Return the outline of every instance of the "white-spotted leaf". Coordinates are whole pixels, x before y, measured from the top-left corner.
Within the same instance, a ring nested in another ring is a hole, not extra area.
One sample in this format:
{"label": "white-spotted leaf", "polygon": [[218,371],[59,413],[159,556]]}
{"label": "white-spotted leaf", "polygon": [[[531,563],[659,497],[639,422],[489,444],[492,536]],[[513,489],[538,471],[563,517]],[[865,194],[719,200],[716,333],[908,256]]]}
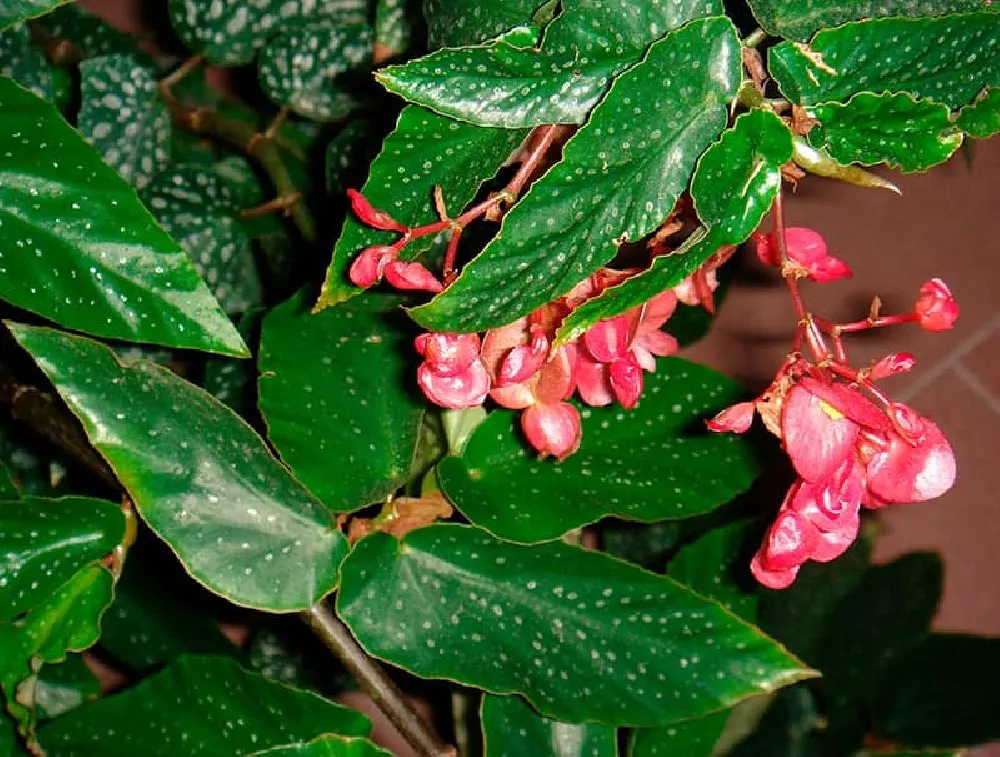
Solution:
{"label": "white-spotted leaf", "polygon": [[17,23],[33,19],[45,14],[71,0],[5,0],[0,9],[0,31]]}
{"label": "white-spotted leaf", "polygon": [[431,49],[442,47],[458,47],[480,43],[497,36],[515,27],[527,25],[538,8],[543,4],[543,0],[491,0],[487,3],[475,3],[468,0],[424,0],[423,4],[428,30],[428,42]]}
{"label": "white-spotted leaf", "polygon": [[42,98],[50,101],[54,100],[53,68],[41,50],[32,44],[29,28],[22,23],[0,31],[0,75],[9,77]]}
{"label": "white-spotted leaf", "polygon": [[991,87],[985,92],[972,104],[962,109],[958,115],[956,122],[961,129],[974,138],[987,138],[1000,132],[1000,87]]}

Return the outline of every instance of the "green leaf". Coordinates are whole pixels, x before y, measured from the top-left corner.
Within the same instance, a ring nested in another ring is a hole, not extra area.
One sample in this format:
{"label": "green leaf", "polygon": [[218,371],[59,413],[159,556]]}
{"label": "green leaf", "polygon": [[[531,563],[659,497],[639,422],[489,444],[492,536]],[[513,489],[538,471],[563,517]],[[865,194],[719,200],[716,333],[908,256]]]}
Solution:
{"label": "green leaf", "polygon": [[[206,391],[242,417],[247,417],[248,406],[256,404],[256,388],[257,368],[252,362],[233,358],[212,356],[206,361],[202,385]],[[252,341],[254,334],[259,333],[260,322],[265,311],[264,306],[251,309],[241,317],[238,326],[241,336],[248,342]]]}
{"label": "green leaf", "polygon": [[306,24],[300,24],[279,34],[268,42],[261,52],[258,68],[259,81],[264,92],[272,102],[304,117],[320,121],[329,121],[342,118],[355,108],[356,99],[351,93],[349,74],[359,74],[370,66],[372,59],[373,31],[364,16],[347,13],[334,15]]}
{"label": "green leaf", "polygon": [[905,172],[923,171],[948,159],[962,143],[963,134],[955,129],[947,106],[926,100],[917,100],[905,93],[876,95],[860,92],[845,103],[827,103],[808,108],[808,114],[819,122],[808,133],[808,140],[815,147],[824,149],[838,162],[843,164],[858,163],[868,167],[884,162]]}
{"label": "green leaf", "polygon": [[374,44],[379,46],[383,61],[388,57],[394,57],[406,51],[410,46],[414,38],[415,25],[419,22],[414,11],[418,4],[412,0],[377,0],[375,9]]}
{"label": "green leaf", "polygon": [[784,95],[794,102],[804,105],[847,100],[858,92],[883,93],[906,92],[917,98],[927,98],[956,109],[971,102],[985,86],[1000,84],[1000,67],[996,63],[996,47],[1000,31],[1000,13],[978,12],[934,18],[886,18],[851,23],[819,32],[809,44],[783,42],[768,51],[769,69]]}
{"label": "green leaf", "polygon": [[344,563],[336,610],[370,653],[423,677],[443,678],[497,693],[520,693],[544,716],[569,722],[596,722],[608,725],[666,725],[724,708],[750,695],[777,688],[812,674],[779,646],[720,607],[673,582],[596,552],[560,543],[524,547],[499,541],[477,528],[446,523],[413,530],[402,542],[380,532],[361,539]]}
{"label": "green leaf", "polygon": [[90,754],[96,746],[105,757],[134,757],[137,753],[151,757],[240,757],[271,747],[302,741],[324,733],[338,733],[350,736],[367,736],[371,725],[362,714],[307,693],[275,683],[243,669],[231,659],[207,656],[186,656],[125,692],[111,696],[71,712],[40,729],[38,738],[49,757]]}
{"label": "green leaf", "polygon": [[677,550],[683,540],[685,521],[665,521],[649,524],[643,524],[634,522],[609,520],[602,523],[600,529],[602,545],[605,551],[613,556],[632,563],[656,573],[663,572],[669,555]]}
{"label": "green leaf", "polygon": [[[482,45],[442,50],[411,62],[381,69],[375,76],[387,89],[412,102],[449,116],[483,126],[528,127],[551,123],[581,123],[617,75],[640,59],[648,46],[662,36],[696,18],[723,15],[722,3],[717,0],[682,0],[678,2],[633,4],[625,0],[564,0],[561,14],[548,25],[539,45],[539,30],[522,26]],[[712,60],[718,52],[712,40],[706,39],[691,49],[690,55]],[[647,84],[652,91],[660,84]]]}
{"label": "green leaf", "polygon": [[326,150],[326,187],[328,195],[343,196],[347,189],[359,186],[364,183],[369,165],[378,153],[386,133],[383,125],[375,119],[357,118],[352,120],[328,142]]}
{"label": "green leaf", "polygon": [[672,757],[677,754],[686,757],[712,757],[716,745],[730,715],[730,711],[724,710],[701,718],[677,723],[669,727],[636,729],[633,733],[628,753],[629,757]]}
{"label": "green leaf", "polygon": [[1000,704],[1000,680],[996,675],[1000,661],[1000,640],[955,634],[930,634],[919,644],[900,654],[882,674],[871,704],[873,728],[876,734],[895,743],[919,747],[950,747],[979,744],[1000,739],[1000,725],[996,717]]}
{"label": "green leaf", "polygon": [[[4,77],[0,80],[0,153],[6,155],[0,170],[0,298],[65,326],[99,336],[242,356],[249,354],[240,337],[196,273],[187,255],[158,227],[132,190],[51,106]],[[37,159],[40,154],[53,156],[44,162]]]}
{"label": "green leaf", "polygon": [[0,563],[0,621],[9,621],[40,603],[83,567],[104,557],[121,542],[125,534],[125,518],[119,506],[107,501],[82,497],[66,497],[59,499],[25,498],[16,501],[0,503],[0,551],[5,557]]}
{"label": "green leaf", "polygon": [[200,165],[180,165],[160,174],[144,188],[140,196],[164,229],[174,237],[191,258],[195,268],[209,286],[218,302],[230,314],[244,313],[261,301],[262,289],[250,241],[239,215],[241,209],[228,184],[221,176]]}
{"label": "green leaf", "polygon": [[33,45],[28,27],[22,23],[0,31],[0,75],[9,77],[45,100],[54,101],[53,68],[40,49]]}
{"label": "green leaf", "polygon": [[348,546],[329,512],[300,485],[272,455],[254,431],[213,397],[160,366],[143,361],[123,366],[109,349],[90,340],[47,329],[7,323],[18,341],[34,358],[82,424],[92,444],[107,459],[147,523],[170,546],[195,580],[236,604],[277,613],[305,609],[336,588],[337,566]]}
{"label": "green leaf", "polygon": [[852,21],[890,16],[905,17],[930,17],[980,9],[984,6],[982,0],[857,0],[847,4],[840,0],[749,0],[749,4],[761,27],[771,35],[806,42],[813,34],[821,29],[833,27]]}
{"label": "green leaf", "polygon": [[660,359],[656,372],[647,375],[644,395],[635,409],[627,412],[616,406],[597,408],[581,407],[583,439],[580,449],[561,463],[550,460],[541,461],[523,443],[516,425],[516,413],[497,409],[474,432],[460,457],[447,457],[439,463],[438,474],[442,490],[470,521],[501,538],[521,542],[538,542],[557,538],[568,531],[610,515],[646,522],[689,517],[708,512],[748,488],[759,471],[751,447],[736,436],[710,433],[701,421],[741,397],[739,385],[707,368],[679,358]]}
{"label": "green leaf", "polygon": [[[432,197],[434,186],[440,186],[449,210],[454,215],[471,200],[482,182],[492,177],[527,134],[524,130],[482,129],[439,116],[423,109],[411,106],[403,109],[393,132],[386,138],[381,151],[372,164],[362,192],[372,205],[388,212],[404,224],[416,226],[438,220]],[[317,306],[323,308],[345,300],[363,291],[349,283],[347,273],[356,255],[369,245],[390,243],[397,235],[372,229],[359,222],[352,214],[348,216],[335,248]],[[425,238],[408,244],[405,252],[412,257],[427,251],[436,240]]]}
{"label": "green leaf", "polygon": [[43,668],[34,684],[34,701],[40,719],[50,719],[56,717],[98,697],[101,691],[100,682],[90,669],[80,654],[70,654],[65,661],[54,665],[48,665]]}
{"label": "green leaf", "polygon": [[52,38],[70,43],[85,59],[94,57],[119,53],[136,55],[141,59],[147,56],[138,49],[138,38],[117,29],[76,3],[61,6],[34,23],[41,28]]}
{"label": "green leaf", "polygon": [[142,188],[170,162],[171,122],[167,106],[158,97],[156,73],[143,65],[134,56],[117,54],[86,60],[80,64],[81,86],[81,105],[76,126],[82,134],[101,154],[105,162],[117,170],[125,179],[138,188]]}
{"label": "green leaf", "polygon": [[591,724],[570,724],[542,717],[518,696],[498,696],[487,694],[483,696],[480,712],[485,753],[493,757],[521,757],[529,754],[535,757],[617,757],[616,732],[614,728]]}
{"label": "green leaf", "polygon": [[[410,312],[421,325],[433,331],[480,331],[512,322],[566,292],[613,258],[621,242],[641,239],[661,224],[688,183],[696,159],[727,124],[727,104],[734,96],[740,80],[739,41],[732,23],[723,17],[694,21],[653,44],[643,61],[621,76],[587,122],[564,147],[562,161],[546,173],[505,217],[499,234],[440,296]],[[691,72],[686,68],[692,55],[705,56],[711,63]]]}
{"label": "green leaf", "polygon": [[705,224],[715,229],[717,237],[729,245],[743,243],[760,223],[772,204],[781,184],[780,167],[792,158],[792,139],[788,128],[783,121],[771,112],[755,109],[738,117],[735,124],[699,158],[692,182],[691,192],[698,215]]}
{"label": "green leaf", "polygon": [[307,743],[281,746],[254,753],[248,757],[391,757],[391,753],[380,748],[365,739],[355,738],[346,738],[334,735],[323,735]]}
{"label": "green leaf", "polygon": [[366,296],[342,306],[315,314],[309,312],[305,295],[300,294],[277,308],[264,318],[260,351],[259,401],[271,441],[296,477],[334,512],[350,512],[385,498],[409,480],[422,416],[426,406],[414,390],[411,335],[401,314],[391,312],[401,301],[397,297]]}
{"label": "green leaf", "polygon": [[0,8],[0,31],[17,23],[39,17],[49,12],[58,6],[70,0],[6,0]]}
{"label": "green leaf", "polygon": [[816,745],[816,734],[825,724],[819,715],[816,699],[808,685],[794,685],[777,692],[755,731],[728,753],[732,757],[823,757]]}
{"label": "green leaf", "polygon": [[960,128],[971,136],[978,139],[990,137],[1000,132],[1000,87],[992,87],[987,90],[972,104],[962,109],[957,118],[957,124]]}
{"label": "green leaf", "polygon": [[[0,502],[1,501],[17,500],[21,495],[19,490],[12,477],[10,469],[7,464],[0,459]],[[4,444],[0,440],[0,458],[4,456]]]}
{"label": "green leaf", "polygon": [[492,0],[488,3],[472,3],[467,0],[424,0],[424,15],[427,20],[429,48],[434,49],[445,46],[456,47],[483,42],[514,27],[529,24],[536,9],[543,4],[544,0]]}

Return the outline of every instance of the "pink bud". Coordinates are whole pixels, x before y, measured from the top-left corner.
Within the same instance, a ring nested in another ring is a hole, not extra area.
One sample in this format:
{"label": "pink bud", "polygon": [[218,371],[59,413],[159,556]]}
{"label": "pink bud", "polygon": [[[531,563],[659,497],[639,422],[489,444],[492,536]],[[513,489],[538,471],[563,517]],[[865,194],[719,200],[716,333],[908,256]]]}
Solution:
{"label": "pink bud", "polygon": [[405,233],[407,228],[395,220],[386,212],[375,209],[363,195],[354,189],[348,189],[347,192],[353,211],[362,222],[371,227],[382,230]]}
{"label": "pink bud", "polygon": [[819,233],[812,229],[801,227],[790,227],[785,229],[785,242],[787,253],[790,259],[808,269],[829,257],[826,243],[824,239]]}
{"label": "pink bud", "polygon": [[596,324],[584,334],[583,341],[587,350],[594,359],[602,363],[609,363],[616,359],[625,357],[627,352],[630,339],[630,325],[628,320],[623,314],[613,318],[601,321]]}
{"label": "pink bud", "polygon": [[520,345],[512,349],[503,360],[497,373],[496,386],[501,387],[524,382],[540,371],[548,354],[549,346],[549,340],[543,332],[536,331],[530,345]]}
{"label": "pink bud", "polygon": [[437,405],[452,409],[459,409],[481,405],[489,392],[490,384],[489,376],[480,360],[476,360],[460,373],[453,376],[444,376],[431,370],[426,363],[419,365],[417,372],[417,381],[426,396]]}
{"label": "pink bud", "polygon": [[629,358],[614,360],[609,367],[609,378],[612,391],[620,404],[626,409],[631,409],[635,407],[642,394],[644,380],[641,366],[630,356]]}
{"label": "pink bud", "polygon": [[381,279],[389,262],[393,260],[397,252],[392,246],[374,246],[365,249],[354,259],[349,272],[349,277],[354,285],[365,288],[371,287]]}
{"label": "pink bud", "polygon": [[870,374],[872,379],[877,380],[904,373],[912,369],[915,364],[915,357],[910,353],[901,352],[897,353],[891,353],[875,363],[871,370]]}
{"label": "pink bud", "polygon": [[807,266],[808,274],[808,278],[812,281],[819,283],[823,283],[845,278],[853,277],[853,273],[849,266],[841,260],[832,256],[827,256]]}
{"label": "pink bud", "polygon": [[521,413],[521,427],[530,444],[544,457],[550,455],[561,461],[578,449],[582,438],[582,429],[579,414],[576,407],[565,402],[550,404],[535,403]]}
{"label": "pink bud", "polygon": [[420,355],[425,358],[428,369],[440,376],[453,377],[462,373],[475,361],[479,359],[480,341],[478,335],[474,333],[461,334],[455,333],[432,333],[420,334],[415,340],[415,346]]}
{"label": "pink bud", "polygon": [[705,424],[712,432],[724,432],[743,433],[747,431],[752,424],[756,405],[752,402],[741,402],[726,408]]}
{"label": "pink bud", "polygon": [[934,278],[925,283],[920,290],[920,296],[915,306],[915,310],[920,326],[926,330],[934,332],[948,330],[953,326],[959,315],[959,307],[946,284],[940,278]]}
{"label": "pink bud", "polygon": [[395,289],[425,291],[436,293],[443,291],[443,286],[434,275],[421,264],[416,262],[408,262],[397,260],[392,260],[386,265],[384,273],[386,279]]}

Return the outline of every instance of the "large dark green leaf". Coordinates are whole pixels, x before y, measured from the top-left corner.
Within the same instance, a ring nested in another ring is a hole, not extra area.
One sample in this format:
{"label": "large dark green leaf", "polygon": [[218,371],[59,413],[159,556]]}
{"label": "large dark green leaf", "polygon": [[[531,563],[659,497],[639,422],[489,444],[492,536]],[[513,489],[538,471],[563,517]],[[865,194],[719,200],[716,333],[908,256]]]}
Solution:
{"label": "large dark green leaf", "polygon": [[6,0],[0,8],[0,31],[16,23],[41,16],[69,0]]}
{"label": "large dark green leaf", "polygon": [[360,540],[342,566],[342,585],[337,598],[337,611],[369,652],[423,677],[444,678],[499,693],[521,693],[542,715],[569,722],[597,722],[609,725],[667,725],[727,707],[748,696],[783,686],[812,674],[775,643],[716,604],[669,580],[596,552],[560,543],[524,546],[502,542],[471,526],[444,524],[413,530],[402,542],[380,532]]}
{"label": "large dark green leaf", "polygon": [[536,757],[617,757],[616,732],[614,728],[590,724],[570,724],[557,721],[541,716],[519,697],[484,694],[481,707],[481,721],[485,753],[492,757],[522,757],[527,754]]}
{"label": "large dark green leaf", "polygon": [[105,162],[116,169],[122,177],[138,188],[143,187],[170,162],[171,122],[167,106],[158,96],[156,71],[142,64],[134,55],[115,54],[87,60],[80,64],[81,88],[81,104],[76,126],[86,139],[99,151]]}
{"label": "large dark green leaf", "polygon": [[48,329],[8,324],[22,346],[29,352],[82,423],[91,442],[110,463],[145,521],[175,552],[195,579],[237,604],[277,612],[304,609],[334,589],[337,582],[337,566],[348,546],[328,510],[308,493],[270,453],[258,435],[219,401],[161,366],[144,361],[122,365],[107,347],[89,340]]}
{"label": "large dark green leaf", "polygon": [[261,342],[259,395],[261,410],[268,425],[268,436],[297,478],[335,512],[349,512],[386,497],[409,480],[422,416],[427,408],[414,391],[412,348],[405,320],[391,313],[400,299],[369,295],[315,315],[309,312],[305,296],[299,295],[272,311],[264,320]]}
{"label": "large dark green leaf", "polygon": [[[699,17],[723,15],[722,3],[717,0],[682,0],[666,3],[633,3],[626,0],[565,0],[560,15],[549,24],[542,38],[538,30],[521,27],[483,45],[442,50],[405,64],[382,69],[376,77],[388,89],[410,101],[443,114],[483,126],[524,127],[552,123],[581,123],[618,73],[638,61],[648,46],[667,32]],[[711,37],[691,46],[690,56],[710,60],[719,53]]]}
{"label": "large dark green leaf", "polygon": [[287,745],[252,753],[249,757],[391,757],[390,753],[378,747],[369,741],[359,738],[350,738],[331,735],[323,735],[307,743]]}
{"label": "large dark green leaf", "polygon": [[814,146],[825,150],[838,162],[843,164],[856,163],[869,166],[884,162],[890,166],[908,172],[921,171],[947,160],[962,143],[962,132],[956,129],[947,105],[926,100],[916,100],[906,93],[874,95],[869,93],[858,93],[846,103],[821,104],[808,109],[809,115],[819,121],[808,133],[809,142]]}
{"label": "large dark green leaf", "polygon": [[120,543],[125,533],[125,518],[119,506],[107,501],[82,497],[67,497],[56,499],[26,497],[17,501],[0,503],[0,553],[5,557],[0,563],[0,621],[8,621],[39,604],[83,567],[104,557]]}
{"label": "large dark green leaf", "polygon": [[66,660],[57,664],[44,666],[33,684],[34,703],[39,718],[46,719],[54,718],[98,697],[101,689],[100,682],[85,662],[82,654],[73,654],[67,656]]}
{"label": "large dark green leaf", "polygon": [[630,744],[629,757],[672,757],[677,754],[686,757],[712,757],[716,745],[730,715],[728,709],[698,719],[681,722],[668,727],[635,729]]}
{"label": "large dark green leaf", "polygon": [[919,644],[902,653],[883,672],[871,702],[874,732],[891,742],[921,747],[949,747],[980,744],[1000,739],[1000,722],[995,715],[1000,709],[1000,680],[996,673],[1000,666],[1000,639],[954,634],[930,634]]}
{"label": "large dark green leaf", "polygon": [[56,109],[5,78],[0,78],[0,154],[4,155],[0,171],[0,297],[67,327],[106,337],[243,356],[248,352],[234,327],[208,292],[183,250],[159,228],[125,181],[60,117]]}
{"label": "large dark green leaf", "polygon": [[[587,122],[564,147],[563,160],[541,178],[505,217],[500,234],[464,269],[458,279],[432,302],[411,311],[415,319],[429,329],[440,331],[479,331],[506,324],[563,294],[614,257],[619,243],[641,239],[661,224],[688,183],[697,158],[726,125],[728,104],[740,83],[739,41],[732,23],[723,17],[691,22],[653,45],[643,61],[621,76]],[[694,71],[686,68],[692,55],[705,56],[709,63]]]}
{"label": "large dark green leaf", "polygon": [[529,24],[533,14],[546,0],[492,0],[488,3],[474,3],[469,0],[424,0],[424,14],[427,20],[429,46],[433,49],[444,46],[455,47],[483,42],[514,27]]}
{"label": "large dark green leaf", "polygon": [[50,757],[92,754],[96,748],[104,757],[133,757],[138,754],[154,757],[241,757],[270,747],[303,741],[325,733],[337,733],[349,736],[367,736],[371,724],[359,713],[310,694],[275,683],[245,670],[228,658],[205,656],[186,656],[127,691],[74,710],[41,729],[38,738]]}
{"label": "large dark green leaf", "polygon": [[820,29],[838,26],[846,22],[887,16],[910,17],[939,16],[962,11],[973,11],[983,8],[982,0],[857,0],[847,3],[841,0],[749,0],[749,4],[760,25],[770,34],[804,42]]}
{"label": "large dark green leaf", "polygon": [[29,28],[22,24],[0,31],[0,75],[12,78],[21,85],[45,100],[54,100],[53,68],[41,50],[32,43]]}
{"label": "large dark green leaf", "polygon": [[748,488],[759,471],[751,448],[737,436],[713,434],[705,429],[702,421],[741,396],[739,385],[709,369],[679,358],[660,359],[656,373],[647,375],[644,396],[634,410],[625,412],[620,407],[581,408],[583,439],[580,449],[563,462],[541,461],[524,445],[516,425],[516,413],[498,409],[476,429],[460,457],[446,457],[439,465],[439,481],[448,498],[474,523],[501,538],[522,542],[538,542],[556,538],[568,531],[610,515],[647,522],[688,517],[708,512]]}
{"label": "large dark green leaf", "polygon": [[[478,128],[439,116],[421,108],[411,106],[403,109],[395,129],[386,139],[379,154],[371,165],[369,177],[362,191],[373,206],[388,212],[403,224],[416,226],[437,220],[432,194],[435,186],[440,186],[449,211],[455,215],[471,200],[482,182],[492,177],[523,139],[527,131]],[[345,300],[362,291],[347,281],[347,273],[354,258],[363,248],[376,244],[389,244],[397,235],[371,229],[350,215],[337,242],[317,306],[322,308]],[[405,251],[410,258],[425,251],[434,243],[434,239],[426,238],[409,244]]]}
{"label": "large dark green leaf", "polygon": [[971,102],[985,86],[1000,84],[1000,67],[997,63],[996,48],[1000,34],[1000,12],[978,12],[934,18],[886,18],[852,23],[819,32],[808,45],[786,42],[771,48],[768,55],[769,69],[785,96],[797,103],[808,105],[833,101],[845,101],[859,92],[883,93],[904,92],[957,108]]}

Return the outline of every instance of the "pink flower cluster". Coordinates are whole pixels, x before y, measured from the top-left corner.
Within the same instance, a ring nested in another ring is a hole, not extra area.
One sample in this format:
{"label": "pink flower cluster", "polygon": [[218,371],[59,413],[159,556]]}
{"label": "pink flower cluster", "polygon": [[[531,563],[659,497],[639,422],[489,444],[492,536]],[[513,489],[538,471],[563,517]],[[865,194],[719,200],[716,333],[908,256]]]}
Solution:
{"label": "pink flower cluster", "polygon": [[[956,473],[955,458],[949,443],[937,425],[908,406],[888,400],[873,382],[912,369],[915,360],[906,353],[891,354],[868,368],[854,369],[849,365],[840,335],[844,333],[912,321],[933,332],[950,328],[958,317],[958,307],[944,283],[934,278],[921,288],[918,300],[910,314],[880,317],[874,309],[869,319],[849,324],[830,324],[804,310],[798,314],[803,325],[795,348],[766,391],[753,401],[740,403],[724,410],[707,424],[715,432],[746,432],[757,412],[768,429],[780,438],[797,475],[750,566],[753,574],[763,585],[777,589],[789,586],[806,560],[829,562],[843,553],[858,535],[861,509],[924,501],[940,496],[952,486]],[[780,260],[772,237],[757,235],[758,253],[764,262],[781,267],[800,309],[802,300],[794,283],[799,277],[826,282],[851,275],[846,265],[828,255],[822,238],[810,229],[787,229],[785,258]],[[815,358],[810,362],[798,352],[798,343],[804,341]]]}

